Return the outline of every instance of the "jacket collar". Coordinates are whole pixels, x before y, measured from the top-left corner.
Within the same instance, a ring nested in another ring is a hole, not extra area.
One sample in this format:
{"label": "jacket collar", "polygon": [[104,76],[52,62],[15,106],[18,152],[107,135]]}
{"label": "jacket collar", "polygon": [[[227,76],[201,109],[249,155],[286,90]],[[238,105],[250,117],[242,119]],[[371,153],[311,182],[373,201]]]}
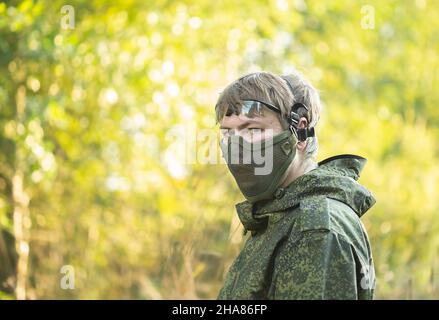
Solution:
{"label": "jacket collar", "polygon": [[329,197],[334,198],[347,204],[360,216],[366,212],[375,202],[375,200],[369,191],[356,181],[359,177],[361,171],[367,160],[359,156],[345,154],[331,157],[320,162],[316,168],[299,177],[285,188],[280,188],[276,191],[274,199],[253,203],[246,201],[237,204],[236,209],[241,222],[246,230],[255,231],[266,228],[268,216],[297,206],[306,198],[317,195],[325,195]]}

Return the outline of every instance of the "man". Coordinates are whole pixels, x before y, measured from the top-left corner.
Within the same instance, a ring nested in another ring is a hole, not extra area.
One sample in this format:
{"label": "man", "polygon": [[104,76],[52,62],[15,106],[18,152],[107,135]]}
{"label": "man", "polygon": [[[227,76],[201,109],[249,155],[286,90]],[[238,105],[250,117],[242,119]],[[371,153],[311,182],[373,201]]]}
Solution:
{"label": "man", "polygon": [[356,181],[367,159],[353,155],[339,155],[316,163],[318,144],[314,128],[319,120],[320,102],[317,91],[298,73],[282,77],[266,72],[257,72],[242,77],[231,84],[222,92],[216,105],[216,115],[221,127],[221,149],[228,166],[240,189],[247,200],[236,205],[237,212],[246,232],[251,232],[241,252],[230,268],[218,298],[223,299],[372,299],[375,285],[375,274],[370,246],[366,232],[359,218],[376,202],[370,192]]}

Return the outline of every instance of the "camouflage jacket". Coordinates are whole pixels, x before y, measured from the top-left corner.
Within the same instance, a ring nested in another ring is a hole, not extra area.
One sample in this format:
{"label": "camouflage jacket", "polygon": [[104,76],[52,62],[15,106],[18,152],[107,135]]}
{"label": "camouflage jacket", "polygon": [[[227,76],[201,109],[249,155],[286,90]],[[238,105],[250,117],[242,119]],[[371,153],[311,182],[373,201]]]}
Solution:
{"label": "camouflage jacket", "polygon": [[224,285],[219,294],[218,299],[372,299],[375,285],[375,274],[369,240],[360,218],[376,202],[370,192],[356,181],[367,159],[353,155],[339,155],[319,162],[318,167],[299,177],[286,188],[280,188],[276,191],[275,199],[255,204],[245,201],[236,205],[237,212],[246,231],[251,231],[251,235],[247,240],[241,252],[228,271]]}

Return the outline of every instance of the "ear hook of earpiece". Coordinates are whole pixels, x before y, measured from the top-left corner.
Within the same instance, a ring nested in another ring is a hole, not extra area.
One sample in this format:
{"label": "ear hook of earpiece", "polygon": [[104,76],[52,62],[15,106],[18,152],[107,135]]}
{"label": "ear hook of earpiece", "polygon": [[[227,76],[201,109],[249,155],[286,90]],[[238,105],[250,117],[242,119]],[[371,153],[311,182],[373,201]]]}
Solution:
{"label": "ear hook of earpiece", "polygon": [[290,130],[295,133],[296,136],[299,141],[305,141],[309,137],[315,136],[315,131],[313,127],[302,128],[298,128],[298,124],[301,117],[305,117],[309,122],[309,117],[308,108],[305,104],[301,103],[296,103],[291,107],[290,120]]}
{"label": "ear hook of earpiece", "polygon": [[[297,102],[292,105],[290,113],[288,120],[290,125],[289,126],[290,131],[295,134],[296,138],[300,141],[305,141],[309,137],[315,136],[315,131],[314,127],[298,128],[298,125],[301,117],[305,117],[309,124],[309,109],[304,103]],[[289,80],[287,76],[281,76],[286,82],[291,92],[294,97],[294,92],[293,87]]]}

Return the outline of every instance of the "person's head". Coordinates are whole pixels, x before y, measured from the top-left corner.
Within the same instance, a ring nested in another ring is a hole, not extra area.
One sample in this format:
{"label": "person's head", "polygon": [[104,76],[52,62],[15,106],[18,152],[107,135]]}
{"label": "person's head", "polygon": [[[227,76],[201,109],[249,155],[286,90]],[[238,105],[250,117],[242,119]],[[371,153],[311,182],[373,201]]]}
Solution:
{"label": "person's head", "polygon": [[[301,102],[309,108],[309,119],[301,117],[298,124],[298,128],[315,127],[319,121],[321,107],[319,95],[316,89],[298,72],[294,72],[282,77],[269,72],[257,72],[248,74],[231,83],[222,91],[215,107],[216,113],[216,120],[220,125],[221,133],[226,136],[235,135],[240,135],[247,140],[256,140],[267,137],[263,132],[270,128],[274,135],[288,129],[289,124],[287,118],[294,103]],[[241,112],[243,100],[252,99],[268,103],[279,109],[279,113],[264,107],[260,116],[256,115],[252,117],[244,116]],[[318,141],[316,136],[309,138],[305,141],[297,143],[296,152],[303,160],[316,158],[318,150]],[[287,82],[284,78],[288,78],[289,84]]]}
{"label": "person's head", "polygon": [[[315,127],[319,119],[321,106],[317,90],[299,73],[295,71],[291,74],[282,77],[268,72],[259,72],[248,74],[238,79],[226,87],[220,96],[215,107],[216,111],[216,119],[220,126],[222,137],[240,136],[249,142],[254,142],[272,137],[280,136],[289,130],[290,121],[288,121],[292,107],[296,103],[303,103],[308,109],[307,116],[299,116],[295,125],[297,129],[311,127]],[[276,180],[277,186],[284,186],[305,172],[308,163],[314,164],[318,149],[317,136],[312,136],[303,141],[297,141],[294,146],[293,159],[287,169],[283,169],[282,178]],[[257,108],[252,107],[253,100],[261,102]],[[239,179],[236,179],[241,188]]]}

